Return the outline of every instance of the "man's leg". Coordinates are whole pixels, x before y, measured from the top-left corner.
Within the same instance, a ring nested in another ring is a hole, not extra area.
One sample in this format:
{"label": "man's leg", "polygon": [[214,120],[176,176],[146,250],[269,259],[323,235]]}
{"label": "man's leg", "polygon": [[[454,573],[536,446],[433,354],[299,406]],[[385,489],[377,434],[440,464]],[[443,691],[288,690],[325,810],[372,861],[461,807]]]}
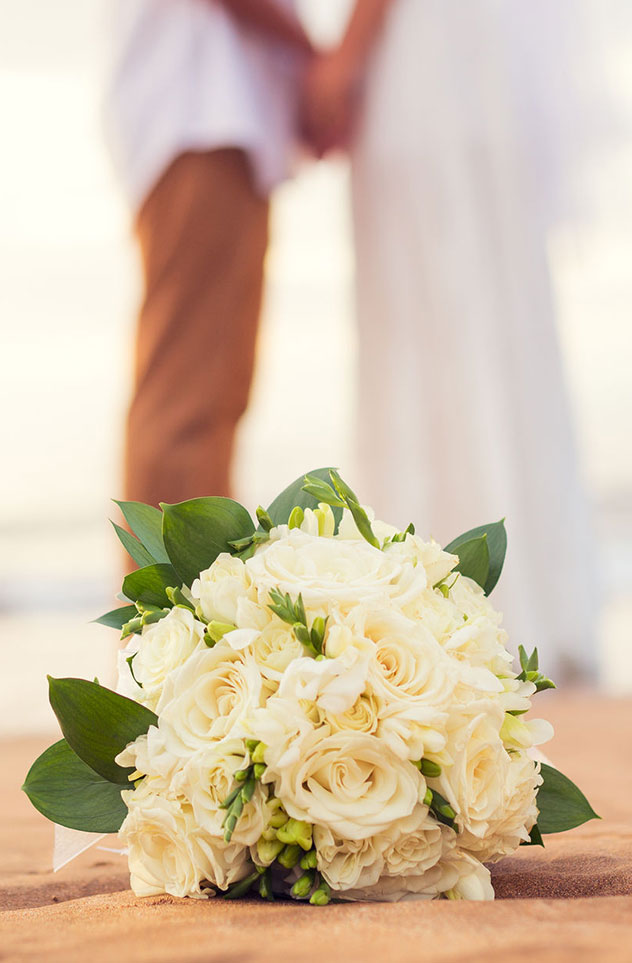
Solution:
{"label": "man's leg", "polygon": [[134,395],[128,417],[125,468],[126,497],[156,505],[160,501],[173,502],[204,495],[229,495],[230,467],[236,425],[246,406],[252,376],[262,289],[263,263],[267,240],[267,201],[255,194],[247,158],[241,150],[230,149],[182,154],[170,166],[141,209],[137,224],[145,281],[145,295],[138,322]]}

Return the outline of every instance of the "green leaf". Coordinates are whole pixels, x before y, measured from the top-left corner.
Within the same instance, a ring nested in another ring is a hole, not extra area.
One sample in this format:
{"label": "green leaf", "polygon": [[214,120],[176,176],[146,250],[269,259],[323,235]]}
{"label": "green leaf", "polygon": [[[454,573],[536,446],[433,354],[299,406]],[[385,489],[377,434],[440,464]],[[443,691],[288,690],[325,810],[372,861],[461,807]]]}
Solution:
{"label": "green leaf", "polygon": [[111,782],[129,786],[128,776],[133,770],[129,768],[123,768],[114,762],[115,757],[130,743],[158,722],[157,716],[147,708],[102,686],[86,680],[72,678],[54,679],[49,676],[49,699],[67,742],[78,756],[96,772]]}
{"label": "green leaf", "polygon": [[126,576],[123,582],[123,593],[129,599],[160,607],[172,606],[166,592],[166,588],[177,586],[181,581],[179,575],[170,564],[153,564],[132,572]]}
{"label": "green leaf", "polygon": [[127,813],[127,808],[121,797],[122,786],[111,783],[95,772],[76,755],[63,738],[47,749],[32,765],[22,788],[35,808],[47,818],[62,826],[86,832],[107,833],[117,832]]}
{"label": "green leaf", "polygon": [[117,608],[106,613],[93,621],[103,625],[121,630],[125,624],[138,615],[137,608],[133,605],[126,605]]}
{"label": "green leaf", "polygon": [[459,562],[455,568],[462,575],[470,578],[483,588],[488,578],[489,568],[489,554],[486,535],[483,535],[461,543],[453,552],[459,556]]}
{"label": "green leaf", "polygon": [[[318,507],[319,499],[313,495],[303,490],[306,475],[315,476],[329,485],[330,481],[330,468],[320,468],[301,475],[277,496],[267,509],[269,515],[275,525],[287,524],[293,508],[297,506],[303,509],[309,508],[313,510]],[[337,528],[342,516],[342,507],[332,507]]]}
{"label": "green leaf", "polygon": [[124,548],[139,567],[147,566],[155,563],[156,561],[143,545],[132,535],[126,530],[112,521],[111,523],[116,533]]}
{"label": "green leaf", "polygon": [[544,843],[539,827],[537,823],[535,823],[530,832],[530,837],[528,842],[523,841],[519,844],[522,846],[533,846],[537,845],[543,847],[544,847]]}
{"label": "green leaf", "polygon": [[547,834],[561,832],[574,828],[592,819],[599,819],[586,798],[576,785],[560,772],[548,765],[542,763],[541,774],[544,780],[537,793],[537,803],[540,813],[537,823],[541,834]]}
{"label": "green leaf", "polygon": [[247,510],[237,502],[228,498],[211,496],[193,499],[172,505],[163,504],[163,533],[164,543],[171,561],[184,583],[190,587],[195,578],[204,570],[208,568],[220,553],[232,551],[229,543],[254,534],[254,524]]}
{"label": "green leaf", "polygon": [[507,538],[504,520],[495,523],[491,523],[477,527],[461,535],[445,546],[444,551],[455,554],[459,554],[458,550],[459,546],[466,542],[483,535],[487,535],[487,545],[489,556],[489,568],[487,577],[483,588],[486,595],[490,594],[497,583],[503,568],[507,544]]}
{"label": "green leaf", "polygon": [[153,506],[133,501],[119,501],[115,500],[128,524],[143,546],[151,556],[152,560],[158,563],[165,563],[169,561],[162,537],[162,513]]}

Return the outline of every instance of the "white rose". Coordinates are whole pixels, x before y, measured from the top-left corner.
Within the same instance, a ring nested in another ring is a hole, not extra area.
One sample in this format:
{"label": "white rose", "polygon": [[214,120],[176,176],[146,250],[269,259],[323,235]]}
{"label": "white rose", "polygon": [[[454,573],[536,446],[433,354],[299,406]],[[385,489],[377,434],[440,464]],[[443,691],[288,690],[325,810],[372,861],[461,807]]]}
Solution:
{"label": "white rose", "polygon": [[119,833],[128,850],[131,888],[138,897],[166,893],[179,897],[189,896],[198,898],[213,895],[199,885],[206,880],[224,888],[248,873],[248,851],[235,844],[219,846],[200,831],[190,807],[182,801],[154,792],[150,780],[145,780],[138,789],[121,793],[129,811]]}
{"label": "white rose", "polygon": [[427,807],[419,804],[410,816],[394,824],[382,835],[383,844],[384,874],[399,877],[410,874],[420,876],[437,864],[444,854],[455,846],[456,833],[442,825],[430,814]]}
{"label": "white rose", "polygon": [[253,652],[254,658],[264,678],[273,682],[280,682],[284,672],[293,661],[304,656],[305,652],[303,645],[299,642],[290,626],[275,618],[258,634],[253,644]]}
{"label": "white rose", "polygon": [[444,864],[446,874],[451,871],[457,873],[457,878],[449,889],[445,889],[447,878],[442,881],[444,887],[443,891],[449,898],[473,901],[485,901],[494,900],[495,896],[489,870],[477,859],[466,853],[458,851],[449,855]]}
{"label": "white rose", "polygon": [[455,851],[449,854],[421,875],[395,876],[382,875],[375,885],[351,890],[337,894],[339,898],[351,901],[369,901],[390,902],[434,899],[442,895],[455,899],[486,900],[494,900],[494,894],[489,871],[477,860],[466,854]]}
{"label": "white rose", "polygon": [[248,596],[249,582],[247,571],[243,561],[227,553],[221,553],[208,569],[200,573],[199,578],[194,581],[191,588],[193,597],[198,600],[202,611],[208,621],[215,620],[226,623],[236,624],[238,603],[240,599]]}
{"label": "white rose", "polygon": [[409,763],[394,756],[380,740],[373,736],[353,731],[343,731],[326,735],[327,727],[308,733],[302,738],[294,764],[275,765],[274,755],[266,750],[265,758],[268,768],[263,778],[267,782],[274,781],[276,794],[291,817],[329,828],[343,838],[359,840],[373,835],[385,829],[394,821],[410,814],[425,792],[425,783],[419,771]]}
{"label": "white rose", "polygon": [[313,831],[314,843],[317,853],[317,868],[333,890],[342,890],[370,886],[376,883],[381,874],[384,863],[381,852],[382,844],[380,839],[376,847],[375,837],[360,839],[343,839],[335,834],[328,828],[316,825]]}
{"label": "white rose", "polygon": [[204,632],[204,625],[196,619],[191,611],[183,607],[176,606],[163,618],[158,622],[144,627],[138,641],[132,640],[137,653],[133,657],[131,672],[142,688],[135,686],[134,699],[154,710],[158,705],[167,676],[184,663],[201,643]]}
{"label": "white rose", "polygon": [[261,704],[263,696],[261,675],[252,656],[247,650],[237,652],[221,641],[212,648],[204,648],[196,653],[177,671],[169,677],[158,707],[161,724],[166,723],[186,752],[209,748],[209,742],[224,738],[254,708]]}
{"label": "white rose", "polygon": [[[220,806],[235,786],[234,772],[244,766],[244,745],[242,740],[226,739],[212,745],[210,749],[196,753],[185,765],[173,783],[177,791],[185,796],[191,805],[197,826],[213,837],[223,838],[223,823],[227,811]],[[258,782],[253,797],[245,806],[233,833],[232,842],[247,846],[255,844],[264,829],[264,810],[265,796],[261,786]]]}
{"label": "white rose", "polygon": [[458,668],[424,627],[400,614],[389,610],[365,610],[363,618],[363,633],[375,643],[375,652],[369,676],[369,684],[383,704],[378,735],[387,741],[392,750],[411,759],[418,759],[427,752],[439,752],[445,744],[444,732],[448,709],[458,680]]}
{"label": "white rose", "polygon": [[306,607],[325,606],[328,611],[334,606],[346,611],[358,601],[379,600],[400,604],[423,588],[424,574],[419,575],[411,565],[388,559],[386,554],[366,543],[309,535],[295,528],[285,536],[265,544],[245,565],[258,590],[260,605],[268,604],[270,590],[276,588],[296,599],[301,593]]}
{"label": "white rose", "polygon": [[483,838],[470,832],[463,833],[459,840],[459,846],[485,862],[492,862],[515,851],[521,843],[528,840],[530,831],[537,820],[537,791],[542,782],[539,764],[524,752],[512,754],[506,771],[502,797],[496,811],[489,815],[487,833]]}
{"label": "white rose", "polygon": [[332,732],[343,730],[353,730],[375,735],[379,725],[379,717],[382,710],[382,703],[374,693],[369,692],[360,695],[353,705],[344,712],[336,714],[327,712],[321,713],[320,721],[327,723]]}
{"label": "white rose", "polygon": [[530,829],[537,817],[535,798],[540,779],[537,764],[524,754],[508,755],[500,736],[504,713],[498,705],[491,702],[477,702],[463,717],[461,723],[450,735],[447,748],[453,763],[445,766],[437,780],[432,782],[457,813],[456,824],[460,828],[459,847],[473,853],[483,862],[516,849],[521,840],[528,840]]}

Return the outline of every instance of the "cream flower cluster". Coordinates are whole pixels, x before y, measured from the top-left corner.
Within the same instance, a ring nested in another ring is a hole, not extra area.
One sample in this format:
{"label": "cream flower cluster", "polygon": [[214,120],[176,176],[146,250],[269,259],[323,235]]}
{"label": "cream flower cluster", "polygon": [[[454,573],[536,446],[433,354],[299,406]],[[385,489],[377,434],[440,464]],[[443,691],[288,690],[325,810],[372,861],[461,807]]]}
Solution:
{"label": "cream flower cluster", "polygon": [[[203,897],[225,889],[267,866],[295,895],[308,896],[311,884],[325,886],[332,897],[357,900],[394,900],[406,898],[494,898],[487,863],[514,851],[537,820],[536,793],[542,777],[528,750],[552,735],[548,722],[524,720],[536,686],[517,679],[497,612],[476,583],[452,571],[459,559],[414,535],[392,540],[396,530],[377,521],[372,526],[383,549],[365,542],[346,510],[336,535],[331,509],[322,504],[316,512],[306,510],[300,527],[278,526],[246,561],[224,553],[193,583],[190,607],[181,605],[134,637],[122,654],[119,690],[157,713],[158,723],[116,758],[121,765],[132,766],[136,788],[122,793],[129,811],[120,833],[129,848],[131,883],[135,893]],[[295,627],[269,606],[277,595],[303,601],[304,633],[319,625],[322,653],[310,648]],[[226,831],[230,799],[247,776],[250,788]]]}

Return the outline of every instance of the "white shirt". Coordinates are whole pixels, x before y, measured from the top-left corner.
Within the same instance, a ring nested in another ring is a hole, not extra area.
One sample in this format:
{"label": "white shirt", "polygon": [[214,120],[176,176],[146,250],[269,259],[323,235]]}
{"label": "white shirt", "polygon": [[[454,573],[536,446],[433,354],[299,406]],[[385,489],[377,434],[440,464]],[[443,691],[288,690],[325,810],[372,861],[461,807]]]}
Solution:
{"label": "white shirt", "polygon": [[[299,58],[288,50],[242,25],[214,0],[114,0],[113,7],[114,64],[106,100],[106,127],[114,162],[132,206],[137,209],[170,163],[183,151],[229,147],[242,147],[251,157],[256,183],[263,194],[289,174],[293,149]],[[277,0],[279,5],[292,8],[295,0]]]}

